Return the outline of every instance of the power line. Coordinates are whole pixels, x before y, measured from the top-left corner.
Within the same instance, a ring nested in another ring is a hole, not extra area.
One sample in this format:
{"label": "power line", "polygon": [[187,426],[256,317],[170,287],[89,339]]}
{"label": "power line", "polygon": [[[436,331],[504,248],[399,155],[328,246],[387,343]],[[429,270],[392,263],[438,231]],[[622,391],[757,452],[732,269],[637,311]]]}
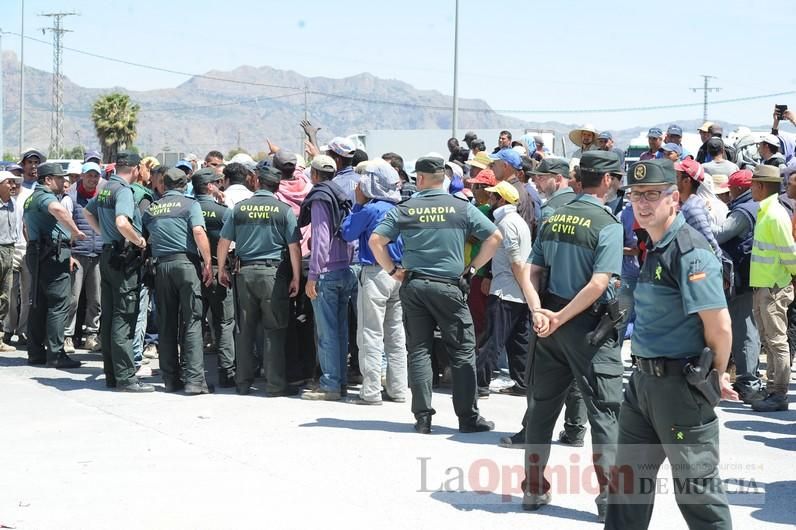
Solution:
{"label": "power line", "polygon": [[63,46],[62,42],[63,34],[73,30],[63,29],[63,17],[78,15],[74,12],[52,12],[50,13],[42,13],[40,16],[53,18],[53,26],[49,28],[42,28],[42,34],[49,30],[53,35],[53,78],[51,136],[50,149],[50,156],[60,156],[62,148],[63,128],[63,86],[62,63],[62,52]]}
{"label": "power line", "polygon": [[[559,114],[614,113],[678,109],[697,107],[704,103],[685,103],[643,106],[610,108],[562,109],[510,109],[474,108],[459,108],[459,111],[478,113],[501,114]],[[64,49],[92,57],[137,67],[174,74],[236,84],[269,88],[280,88],[300,91],[304,91],[303,87],[298,87],[224,78],[200,74],[195,74],[119,59],[69,47],[64,47]],[[447,112],[451,109],[449,105],[431,105],[399,101],[368,98],[354,95],[308,90],[307,94],[325,97],[378,105],[385,105]],[[713,105],[743,102],[796,94],[796,90],[782,92],[733,98],[713,101]],[[29,36],[23,38],[49,45],[51,43]],[[7,32],[18,36],[19,33]]]}
{"label": "power line", "polygon": [[709,79],[715,79],[715,76],[705,75],[704,74],[700,76],[704,78],[704,86],[700,88],[692,88],[690,89],[692,92],[703,91],[703,121],[707,123],[708,117],[708,96],[709,92],[717,92],[721,90],[721,88],[715,87],[709,87]]}

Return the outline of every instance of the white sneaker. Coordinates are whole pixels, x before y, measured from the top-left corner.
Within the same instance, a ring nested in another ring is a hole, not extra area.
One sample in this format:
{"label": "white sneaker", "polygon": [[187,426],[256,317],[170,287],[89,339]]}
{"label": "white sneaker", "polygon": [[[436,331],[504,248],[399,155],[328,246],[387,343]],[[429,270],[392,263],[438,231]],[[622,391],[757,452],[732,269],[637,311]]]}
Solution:
{"label": "white sneaker", "polygon": [[75,353],[75,349],[73,339],[72,337],[66,337],[64,341],[64,352],[68,354],[71,353]]}
{"label": "white sneaker", "polygon": [[91,352],[97,352],[101,350],[101,345],[96,334],[90,334],[86,339],[83,344],[85,349]]}
{"label": "white sneaker", "polygon": [[514,387],[515,383],[511,378],[504,374],[501,374],[490,382],[489,388],[491,392],[500,392],[509,388]]}
{"label": "white sneaker", "polygon": [[152,359],[158,358],[158,353],[157,346],[154,344],[150,344],[145,347],[143,354],[143,356],[147,358]]}
{"label": "white sneaker", "polygon": [[150,366],[146,365],[142,365],[137,371],[135,375],[140,378],[151,377],[152,377],[152,369]]}

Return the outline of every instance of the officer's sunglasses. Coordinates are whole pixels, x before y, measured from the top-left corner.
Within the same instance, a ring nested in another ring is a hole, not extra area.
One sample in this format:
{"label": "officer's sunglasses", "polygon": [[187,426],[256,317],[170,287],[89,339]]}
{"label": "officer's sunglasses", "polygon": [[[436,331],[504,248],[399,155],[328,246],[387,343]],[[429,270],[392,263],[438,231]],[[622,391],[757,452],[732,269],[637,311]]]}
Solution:
{"label": "officer's sunglasses", "polygon": [[647,202],[652,203],[659,201],[664,196],[669,195],[674,192],[674,188],[662,190],[632,191],[627,195],[631,203],[636,203],[643,197]]}

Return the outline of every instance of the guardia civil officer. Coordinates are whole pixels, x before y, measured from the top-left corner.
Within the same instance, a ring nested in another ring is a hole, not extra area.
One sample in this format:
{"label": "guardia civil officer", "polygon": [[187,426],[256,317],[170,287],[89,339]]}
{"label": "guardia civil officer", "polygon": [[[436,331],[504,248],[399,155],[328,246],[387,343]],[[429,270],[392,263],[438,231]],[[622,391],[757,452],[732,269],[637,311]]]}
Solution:
{"label": "guardia civil officer", "polygon": [[[449,356],[453,379],[453,405],[459,420],[459,430],[464,433],[487,431],[494,428],[494,424],[480,416],[476,401],[475,346],[473,324],[462,286],[474,272],[491,259],[502,240],[499,230],[472,204],[446,193],[443,189],[445,160],[435,157],[422,157],[416,163],[418,193],[390,210],[372,234],[369,244],[379,265],[394,279],[403,283],[399,294],[403,309],[408,355],[408,375],[412,398],[412,411],[416,418],[415,431],[424,434],[431,433],[431,418],[435,411],[431,406],[432,390],[431,348],[435,328],[439,327]],[[464,244],[471,235],[483,241],[480,251],[465,272],[464,259]],[[403,267],[396,266],[390,256],[386,246],[400,235],[404,243]]]}
{"label": "guardia civil officer", "polygon": [[82,363],[72,359],[64,352],[64,335],[71,293],[70,263],[71,259],[70,239],[85,239],[85,234],[75,225],[70,214],[60,203],[56,195],[63,194],[65,172],[58,163],[48,163],[38,166],[38,181],[33,192],[25,201],[23,217],[28,240],[25,261],[32,278],[30,309],[28,324],[28,364],[35,365],[45,364],[49,367],[62,368],[77,368]]}
{"label": "guardia civil officer", "polygon": [[202,299],[211,316],[211,322],[218,347],[218,376],[219,386],[226,388],[235,387],[235,367],[234,330],[234,303],[231,289],[217,282],[217,249],[223,224],[233,214],[230,209],[216,201],[212,194],[223,179],[224,175],[211,166],[199,170],[192,175],[193,190],[196,200],[199,204],[203,214],[213,262],[213,282],[208,286],[202,286]]}
{"label": "guardia civil officer", "polygon": [[254,343],[259,330],[264,329],[264,364],[267,378],[266,393],[272,396],[286,395],[288,391],[285,373],[285,343],[289,314],[289,298],[298,294],[301,261],[300,242],[301,237],[295,215],[289,205],[277,199],[273,194],[278,190],[282,173],[271,166],[262,164],[257,167],[256,191],[252,197],[235,204],[232,216],[224,222],[218,247],[218,281],[227,288],[231,285],[231,279],[226,267],[230,245],[235,242],[235,251],[240,267],[234,287],[238,312],[237,318],[240,331],[236,336],[237,367],[236,372],[236,392],[242,395],[250,394],[255,375]]}
{"label": "guardia civil officer", "polygon": [[[621,408],[616,466],[631,472],[619,474],[610,495],[605,529],[647,529],[652,514],[655,488],[658,467],[668,458],[671,465],[676,500],[689,528],[728,529],[732,527],[727,501],[718,471],[719,423],[713,408],[720,397],[738,399],[724,371],[730,355],[732,341],[730,316],[726,308],[721,265],[705,238],[687,224],[677,208],[679,197],[673,163],[668,160],[649,160],[632,165],[628,174],[629,194],[636,218],[651,240],[634,295],[636,319],[631,348],[638,361],[629,383]],[[697,364],[705,345],[713,350],[712,368],[717,371],[705,380],[712,367],[708,363],[697,378],[684,376]],[[713,393],[711,399],[691,383],[707,384]]]}
{"label": "guardia civil officer", "polygon": [[135,253],[147,246],[146,240],[141,234],[141,218],[139,210],[135,206],[131,185],[138,177],[140,156],[127,150],[117,153],[115,164],[115,173],[95,198],[91,199],[84,210],[86,219],[95,231],[101,233],[104,242],[100,264],[102,308],[100,330],[104,369],[107,387],[129,392],[153,392],[154,386],[139,382],[135,374],[132,343],[139,306],[140,291],[140,262],[135,263]]}
{"label": "guardia civil officer", "polygon": [[[552,431],[573,379],[578,386],[586,403],[588,417],[592,430],[593,460],[600,490],[596,500],[600,521],[604,519],[609,474],[615,458],[618,414],[621,400],[623,367],[615,328],[602,340],[593,345],[587,338],[608,311],[610,302],[616,303],[611,278],[620,274],[622,257],[622,227],[616,218],[604,208],[604,200],[611,184],[612,174],[621,170],[618,156],[612,151],[585,151],[580,162],[583,192],[570,203],[560,207],[548,218],[534,244],[531,260],[531,281],[542,297],[542,309],[537,309],[550,319],[549,329],[538,334],[530,372],[526,434],[526,488],[523,503],[524,510],[535,510],[551,501],[550,484],[543,475],[549,457]],[[539,290],[544,275],[548,276],[546,289]]]}
{"label": "guardia civil officer", "polygon": [[164,176],[165,195],[149,206],[142,219],[144,230],[148,234],[153,258],[156,262],[155,288],[158,317],[160,367],[167,392],[174,392],[184,388],[186,395],[197,395],[211,392],[205,380],[202,325],[201,284],[208,285],[212,282],[212,265],[210,249],[201,208],[195,200],[184,195],[188,177],[180,168],[170,168]]}

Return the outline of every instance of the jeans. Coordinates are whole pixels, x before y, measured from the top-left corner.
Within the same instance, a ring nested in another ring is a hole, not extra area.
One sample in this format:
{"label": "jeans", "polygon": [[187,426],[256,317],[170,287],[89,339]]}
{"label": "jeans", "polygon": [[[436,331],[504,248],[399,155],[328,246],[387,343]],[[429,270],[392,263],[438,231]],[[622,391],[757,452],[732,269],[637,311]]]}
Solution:
{"label": "jeans", "polygon": [[141,365],[143,358],[144,340],[144,336],[146,332],[148,312],[149,308],[150,296],[149,288],[142,285],[140,291],[139,309],[134,332],[132,345],[134,358],[134,361],[137,367]]}
{"label": "jeans", "polygon": [[758,372],[761,344],[757,326],[753,317],[753,292],[749,290],[730,299],[728,306],[732,328],[732,343],[731,354],[736,366],[736,379],[735,386],[739,391],[744,393],[759,390],[761,383]]}
{"label": "jeans", "polygon": [[348,330],[348,305],[356,286],[357,280],[352,270],[348,267],[321,274],[316,285],[317,297],[311,302],[315,316],[318,357],[321,371],[320,386],[323,391],[332,392],[339,392],[346,386],[347,380]]}
{"label": "jeans", "polygon": [[492,332],[480,350],[477,359],[477,368],[478,386],[488,388],[493,371],[497,368],[499,353],[503,349],[507,354],[509,365],[509,373],[518,389],[525,391],[526,369],[528,357],[531,328],[529,310],[527,304],[503,300],[494,295],[489,295],[488,307],[490,311],[488,317],[492,323]]}
{"label": "jeans", "polygon": [[631,277],[621,276],[621,286],[617,298],[620,310],[625,310],[626,312],[619,329],[619,339],[620,345],[623,341],[629,324],[635,321],[635,311],[634,292],[638,281],[638,277]]}

